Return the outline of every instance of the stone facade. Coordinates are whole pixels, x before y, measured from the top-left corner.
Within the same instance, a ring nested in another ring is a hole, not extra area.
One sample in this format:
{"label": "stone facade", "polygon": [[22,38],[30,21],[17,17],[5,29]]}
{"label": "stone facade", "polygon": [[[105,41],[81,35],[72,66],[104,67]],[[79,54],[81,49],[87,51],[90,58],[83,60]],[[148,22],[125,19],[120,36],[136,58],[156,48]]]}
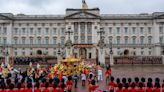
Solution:
{"label": "stone facade", "polygon": [[[132,56],[158,56],[162,55],[163,50],[164,36],[164,12],[157,12],[150,14],[145,13],[139,14],[100,14],[100,10],[97,8],[89,9],[85,10],[81,9],[66,9],[66,15],[26,15],[22,14],[14,15],[10,13],[0,13],[0,38],[1,52],[8,50],[10,56],[32,56],[37,55],[37,51],[40,50],[44,55],[51,56],[57,56],[58,50],[60,49],[63,57],[67,56],[66,55],[65,42],[68,40],[69,36],[66,32],[69,31],[73,32],[70,37],[74,46],[73,52],[76,57],[80,57],[81,56],[87,59],[95,59],[98,54],[98,47],[97,45],[100,39],[100,34],[97,33],[100,31],[106,32],[102,35],[104,38],[105,46],[103,49],[106,57],[109,56],[110,49],[109,43],[112,42],[113,56],[121,56],[125,54]],[[4,55],[1,53],[2,57]]]}

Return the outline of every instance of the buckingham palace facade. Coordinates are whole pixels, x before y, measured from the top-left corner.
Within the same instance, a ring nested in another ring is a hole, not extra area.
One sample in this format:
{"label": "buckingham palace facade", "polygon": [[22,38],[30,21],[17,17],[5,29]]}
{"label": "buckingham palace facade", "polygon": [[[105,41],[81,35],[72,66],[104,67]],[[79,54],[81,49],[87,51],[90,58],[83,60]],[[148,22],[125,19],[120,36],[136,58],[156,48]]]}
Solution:
{"label": "buckingham palace facade", "polygon": [[[146,13],[136,14],[101,14],[99,8],[95,8],[91,9],[85,9],[87,10],[79,9],[66,9],[65,15],[33,15],[19,14],[15,15],[11,13],[0,13],[0,40],[1,54],[3,57],[3,52],[8,51],[9,56],[35,56],[38,54],[42,54],[48,56],[56,56],[57,58],[59,48],[64,58],[66,52],[65,47],[65,43],[69,37],[72,41],[74,49],[73,50],[73,54],[77,57],[83,56],[87,59],[92,59],[96,58],[97,48],[97,44],[100,39],[100,36],[104,37],[104,41],[106,45],[104,47],[105,51],[105,55],[108,56],[110,49],[109,43],[112,42],[113,56],[120,56],[124,54],[131,56],[160,56],[163,54],[164,34],[164,12],[155,12],[151,14]],[[100,34],[100,31],[104,31],[104,34]]]}

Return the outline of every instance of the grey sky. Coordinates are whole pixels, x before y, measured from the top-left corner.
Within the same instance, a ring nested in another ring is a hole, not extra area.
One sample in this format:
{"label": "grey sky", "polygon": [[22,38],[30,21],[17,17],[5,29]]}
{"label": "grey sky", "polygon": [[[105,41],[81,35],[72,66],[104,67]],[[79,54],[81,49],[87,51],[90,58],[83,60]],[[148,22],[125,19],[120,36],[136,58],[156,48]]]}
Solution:
{"label": "grey sky", "polygon": [[[81,4],[82,0],[0,0],[0,12],[3,13],[11,13],[18,14],[16,13],[33,14],[65,14],[65,9],[68,8],[81,8]],[[164,0],[86,0],[87,4],[88,4],[89,8],[99,7],[101,11],[101,14],[117,14],[136,13],[145,13],[160,12],[164,12]]]}

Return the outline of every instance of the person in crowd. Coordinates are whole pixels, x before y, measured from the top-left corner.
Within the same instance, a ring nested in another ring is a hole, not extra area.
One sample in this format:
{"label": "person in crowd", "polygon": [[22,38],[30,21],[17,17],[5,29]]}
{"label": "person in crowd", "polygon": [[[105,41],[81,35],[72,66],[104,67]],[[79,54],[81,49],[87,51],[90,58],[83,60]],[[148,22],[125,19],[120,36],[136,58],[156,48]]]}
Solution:
{"label": "person in crowd", "polygon": [[5,88],[5,83],[1,83],[0,86],[0,92],[6,92],[6,88],[5,90],[6,86]]}
{"label": "person in crowd", "polygon": [[116,80],[116,86],[117,88],[120,83],[120,79],[118,77]]}
{"label": "person in crowd", "polygon": [[102,81],[103,79],[103,72],[100,66],[98,69],[98,81]]}
{"label": "person in crowd", "polygon": [[[144,87],[143,89],[144,85],[143,87],[144,84],[143,81],[139,83],[139,85],[138,92],[144,92]],[[142,81],[142,78],[141,79]]]}
{"label": "person in crowd", "polygon": [[14,92],[24,92],[24,89],[21,89],[21,83],[18,83],[17,86],[18,89]]}
{"label": "person in crowd", "polygon": [[129,92],[129,85],[130,84],[126,83],[125,82],[123,92]]}
{"label": "person in crowd", "polygon": [[138,87],[139,87],[139,78],[137,77],[135,77],[134,81],[135,79],[135,86]]}
{"label": "person in crowd", "polygon": [[125,87],[126,82],[126,78],[122,78],[122,87]]}
{"label": "person in crowd", "polygon": [[15,92],[14,89],[14,84],[12,82],[10,85],[9,83],[9,88],[8,92]]}
{"label": "person in crowd", "polygon": [[51,77],[49,80],[49,87],[53,87],[53,79]]}
{"label": "person in crowd", "polygon": [[161,86],[162,86],[162,92],[164,92],[164,79],[163,82]]}
{"label": "person in crowd", "polygon": [[28,83],[27,86],[27,90],[26,88],[25,92],[32,92],[32,83]]}
{"label": "person in crowd", "polygon": [[47,81],[45,84],[45,89],[44,87],[43,92],[50,92],[49,88],[47,87],[49,87],[49,83]]}
{"label": "person in crowd", "polygon": [[141,80],[143,88],[147,87],[146,86],[145,82],[145,78],[143,77],[142,76]]}
{"label": "person in crowd", "polygon": [[114,87],[115,89],[116,83],[114,81],[114,77],[112,75],[110,79],[111,80],[108,84],[109,88],[109,92],[114,92]]}
{"label": "person in crowd", "polygon": [[154,86],[152,82],[152,78],[148,78],[148,80],[147,84],[150,83],[151,85],[152,88]]}
{"label": "person in crowd", "polygon": [[97,90],[95,89],[99,87],[100,86],[96,85],[96,81],[94,80],[92,80],[90,85],[89,86],[89,92],[95,92]]}
{"label": "person in crowd", "polygon": [[68,76],[68,80],[66,84],[67,84],[68,92],[71,92],[72,90],[73,81],[72,80],[72,76]]}
{"label": "person in crowd", "polygon": [[82,86],[85,86],[86,76],[87,75],[83,73],[81,74]]}
{"label": "person in crowd", "polygon": [[40,83],[38,81],[36,84],[35,92],[41,92],[40,85]]}
{"label": "person in crowd", "polygon": [[123,92],[122,88],[122,84],[120,82],[118,85],[118,89],[116,89],[116,92]]}
{"label": "person in crowd", "polygon": [[53,86],[52,92],[58,92],[57,88],[57,84],[55,82]]}
{"label": "person in crowd", "polygon": [[89,75],[88,82],[88,86],[90,84],[94,76],[91,72]]}
{"label": "person in crowd", "polygon": [[130,78],[128,78],[128,86],[131,87],[131,85],[132,79]]}
{"label": "person in crowd", "polygon": [[129,92],[137,92],[135,86],[136,88],[136,83],[134,81],[131,85],[131,89],[130,87]]}
{"label": "person in crowd", "polygon": [[146,92],[153,92],[152,85],[151,81],[148,81],[147,85]]}
{"label": "person in crowd", "polygon": [[154,87],[155,87],[153,90],[153,92],[160,92],[160,86],[159,82],[156,82]]}
{"label": "person in crowd", "polygon": [[78,79],[78,75],[76,73],[74,76],[74,87],[77,88]]}
{"label": "person in crowd", "polygon": [[110,65],[106,68],[105,75],[106,79],[106,83],[108,83],[111,75],[111,66]]}

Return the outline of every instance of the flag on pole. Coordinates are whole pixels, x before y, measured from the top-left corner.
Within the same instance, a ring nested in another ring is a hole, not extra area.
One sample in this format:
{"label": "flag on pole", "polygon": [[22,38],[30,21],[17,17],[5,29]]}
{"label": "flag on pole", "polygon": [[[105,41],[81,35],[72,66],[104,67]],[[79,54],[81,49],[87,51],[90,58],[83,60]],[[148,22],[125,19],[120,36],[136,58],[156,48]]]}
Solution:
{"label": "flag on pole", "polygon": [[86,4],[85,0],[82,0],[82,9],[88,9],[88,5]]}

